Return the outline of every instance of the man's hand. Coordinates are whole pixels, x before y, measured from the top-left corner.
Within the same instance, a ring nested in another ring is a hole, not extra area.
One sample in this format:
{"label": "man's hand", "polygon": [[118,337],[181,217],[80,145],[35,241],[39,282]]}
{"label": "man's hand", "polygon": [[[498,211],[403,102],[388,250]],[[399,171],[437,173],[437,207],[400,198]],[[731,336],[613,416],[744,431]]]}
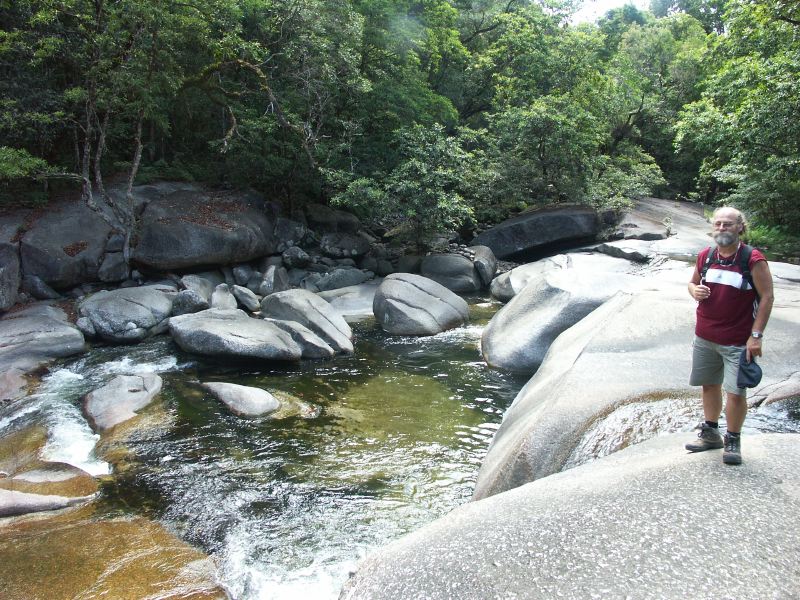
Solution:
{"label": "man's hand", "polygon": [[692,297],[697,301],[701,301],[709,297],[711,292],[710,288],[703,284],[695,284],[692,290]]}
{"label": "man's hand", "polygon": [[747,354],[746,356],[749,363],[753,357],[762,357],[762,339],[750,336],[747,342],[746,346]]}

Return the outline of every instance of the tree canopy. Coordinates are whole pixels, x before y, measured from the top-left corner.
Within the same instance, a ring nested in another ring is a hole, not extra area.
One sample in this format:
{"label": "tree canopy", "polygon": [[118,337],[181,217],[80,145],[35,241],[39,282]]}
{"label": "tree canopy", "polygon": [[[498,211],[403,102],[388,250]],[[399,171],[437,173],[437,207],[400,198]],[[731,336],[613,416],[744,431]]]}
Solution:
{"label": "tree canopy", "polygon": [[[58,186],[77,186],[90,205],[104,198],[107,178],[132,184],[158,178],[191,179],[214,185],[250,186],[283,203],[330,202],[351,206],[366,217],[406,223],[418,241],[439,229],[501,219],[527,207],[566,201],[618,208],[638,196],[655,193],[739,204],[763,224],[797,230],[800,174],[800,6],[786,0],[652,0],[650,12],[628,6],[612,10],[593,24],[571,24],[570,16],[580,2],[553,0],[198,0],[192,2],[129,0],[0,0],[0,196],[20,202]],[[135,217],[130,206],[115,204],[117,226],[128,230]]]}

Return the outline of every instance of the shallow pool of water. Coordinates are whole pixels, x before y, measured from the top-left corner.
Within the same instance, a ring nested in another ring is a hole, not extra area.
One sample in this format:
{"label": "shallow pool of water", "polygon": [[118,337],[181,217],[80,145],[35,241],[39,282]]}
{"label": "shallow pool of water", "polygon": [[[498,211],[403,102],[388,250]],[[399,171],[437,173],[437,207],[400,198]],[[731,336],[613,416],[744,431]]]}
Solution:
{"label": "shallow pool of water", "polygon": [[[430,338],[388,337],[371,320],[354,324],[355,354],[326,361],[309,361],[294,365],[208,362],[183,353],[166,337],[134,346],[97,349],[78,360],[62,363],[51,371],[35,396],[0,415],[10,427],[17,421],[45,422],[49,432],[46,459],[70,462],[98,476],[109,472],[109,466],[90,451],[97,440],[80,413],[81,396],[117,375],[151,370],[160,374],[165,382],[156,407],[148,409],[160,425],[138,431],[127,443],[126,467],[104,483],[99,510],[110,516],[133,514],[154,518],[214,557],[221,582],[236,599],[337,598],[340,586],[365,553],[429,522],[469,499],[481,460],[505,410],[524,383],[524,379],[489,369],[480,357],[479,342],[484,323],[497,307],[472,303],[472,324]],[[198,384],[207,381],[224,381],[264,388],[278,396],[291,397],[300,409],[279,419],[235,417]]]}

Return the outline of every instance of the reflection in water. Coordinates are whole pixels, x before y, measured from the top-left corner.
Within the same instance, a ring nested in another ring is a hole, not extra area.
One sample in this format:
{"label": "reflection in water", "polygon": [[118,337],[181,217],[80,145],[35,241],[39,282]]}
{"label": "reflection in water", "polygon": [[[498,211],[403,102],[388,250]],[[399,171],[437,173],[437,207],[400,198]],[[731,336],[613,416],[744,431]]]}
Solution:
{"label": "reflection in water", "polygon": [[[525,381],[489,369],[480,358],[478,346],[483,326],[472,325],[427,338],[389,338],[370,321],[354,325],[356,346],[354,355],[290,365],[206,362],[182,353],[168,338],[156,339],[136,346],[97,349],[78,360],[62,363],[43,383],[36,397],[27,399],[28,415],[11,417],[14,424],[26,419],[45,423],[48,429],[47,459],[69,462],[99,475],[110,469],[90,451],[97,439],[80,414],[81,397],[116,375],[148,371],[159,373],[165,381],[154,412],[164,420],[160,426],[132,431],[124,446],[129,453],[112,480],[105,480],[99,511],[109,517],[141,514],[155,519],[214,557],[221,581],[236,599],[333,598],[362,555],[440,516],[469,499],[479,465],[502,414]],[[198,384],[202,381],[223,381],[264,388],[300,408],[273,418],[236,418]]]}

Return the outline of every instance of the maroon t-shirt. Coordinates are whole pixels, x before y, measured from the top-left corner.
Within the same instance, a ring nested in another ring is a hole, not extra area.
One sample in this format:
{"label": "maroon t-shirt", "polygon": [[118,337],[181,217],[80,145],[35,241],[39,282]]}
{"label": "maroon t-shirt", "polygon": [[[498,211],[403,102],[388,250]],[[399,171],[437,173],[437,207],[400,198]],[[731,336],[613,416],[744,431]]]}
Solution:
{"label": "maroon t-shirt", "polygon": [[[712,259],[703,283],[711,289],[710,297],[699,302],[697,308],[696,335],[704,339],[721,345],[744,346],[751,333],[757,307],[757,294],[749,283],[744,284],[746,289],[742,289],[743,281],[742,271],[739,265],[739,255],[741,244],[733,257],[718,257],[718,251],[714,246],[701,251],[697,259],[697,270],[701,273],[709,252],[712,252]],[[751,273],[754,263],[766,260],[765,256],[754,247],[749,262]],[[716,264],[718,258],[722,259],[723,264]]]}

